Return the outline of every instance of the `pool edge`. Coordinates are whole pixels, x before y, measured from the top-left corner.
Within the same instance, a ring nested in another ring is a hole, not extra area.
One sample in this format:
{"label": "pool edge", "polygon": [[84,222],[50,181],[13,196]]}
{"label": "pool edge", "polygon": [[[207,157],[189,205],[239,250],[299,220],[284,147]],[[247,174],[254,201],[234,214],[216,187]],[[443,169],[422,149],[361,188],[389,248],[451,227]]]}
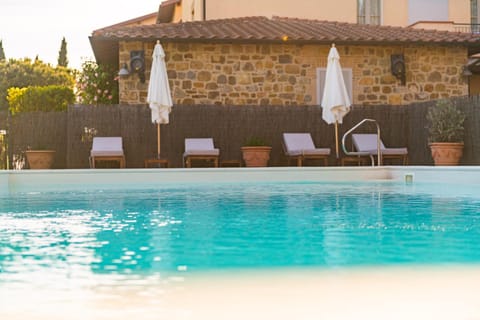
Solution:
{"label": "pool edge", "polygon": [[186,169],[182,168],[162,169],[76,169],[54,170],[10,170],[0,171],[0,195],[7,195],[11,193],[23,192],[85,190],[85,186],[112,188],[116,187],[123,188],[139,184],[145,187],[159,187],[164,185],[176,183],[241,182],[294,182],[301,181],[308,182],[365,181],[386,180],[415,182],[480,183],[480,166],[435,167],[431,166],[384,166],[380,167],[278,167],[256,168],[196,168]]}

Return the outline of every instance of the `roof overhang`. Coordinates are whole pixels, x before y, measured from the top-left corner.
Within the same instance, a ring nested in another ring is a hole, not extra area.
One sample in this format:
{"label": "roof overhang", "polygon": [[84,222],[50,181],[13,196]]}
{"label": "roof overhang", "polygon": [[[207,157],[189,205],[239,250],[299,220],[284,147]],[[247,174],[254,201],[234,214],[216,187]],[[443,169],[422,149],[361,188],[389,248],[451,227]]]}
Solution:
{"label": "roof overhang", "polygon": [[[90,39],[95,56],[99,63],[112,62],[118,62],[118,43],[122,41],[128,41],[154,42],[158,40],[165,42],[210,43],[279,44],[310,45],[329,45],[333,43],[340,45],[375,45],[379,46],[396,45],[460,46],[468,49],[469,54],[480,52],[480,35],[476,35],[432,30],[417,30],[409,28],[362,25],[347,23],[275,17],[271,18],[261,17],[238,18],[178,23],[163,23],[150,25],[128,26],[118,26],[100,29],[93,32]],[[178,0],[169,0],[170,6],[175,5]]]}
{"label": "roof overhang", "polygon": [[118,40],[114,39],[100,39],[90,36],[89,38],[95,58],[98,64],[119,65],[119,44]]}
{"label": "roof overhang", "polygon": [[175,6],[181,3],[181,0],[168,0],[163,2],[162,2],[159,7],[157,18],[157,23],[167,23],[172,22],[175,10]]}

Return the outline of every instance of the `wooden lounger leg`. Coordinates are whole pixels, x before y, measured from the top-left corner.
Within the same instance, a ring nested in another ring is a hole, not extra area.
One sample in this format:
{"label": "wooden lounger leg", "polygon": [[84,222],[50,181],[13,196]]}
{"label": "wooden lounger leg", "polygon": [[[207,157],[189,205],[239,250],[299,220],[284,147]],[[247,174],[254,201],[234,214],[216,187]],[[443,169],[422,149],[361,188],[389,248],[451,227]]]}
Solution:
{"label": "wooden lounger leg", "polygon": [[297,158],[297,166],[301,167],[302,165],[302,158],[303,157],[299,156]]}

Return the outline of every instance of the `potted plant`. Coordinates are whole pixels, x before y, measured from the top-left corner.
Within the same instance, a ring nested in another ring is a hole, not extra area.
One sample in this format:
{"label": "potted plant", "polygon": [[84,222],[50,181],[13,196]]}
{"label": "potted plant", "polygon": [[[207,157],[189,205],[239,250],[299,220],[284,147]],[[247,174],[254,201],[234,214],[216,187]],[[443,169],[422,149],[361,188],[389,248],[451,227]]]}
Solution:
{"label": "potted plant", "polygon": [[42,146],[35,149],[29,149],[25,151],[26,158],[28,165],[30,169],[51,169],[54,162],[55,150],[51,150],[46,148]]}
{"label": "potted plant", "polygon": [[261,139],[257,137],[253,137],[246,141],[246,142],[242,148],[243,159],[247,167],[266,167],[268,163],[270,156],[271,148],[266,142]]}
{"label": "potted plant", "polygon": [[435,165],[458,165],[459,161],[463,154],[463,149],[464,145],[463,141],[465,113],[456,107],[452,101],[448,100],[438,100],[435,106],[429,108],[427,115],[427,119],[429,123],[429,144]]}

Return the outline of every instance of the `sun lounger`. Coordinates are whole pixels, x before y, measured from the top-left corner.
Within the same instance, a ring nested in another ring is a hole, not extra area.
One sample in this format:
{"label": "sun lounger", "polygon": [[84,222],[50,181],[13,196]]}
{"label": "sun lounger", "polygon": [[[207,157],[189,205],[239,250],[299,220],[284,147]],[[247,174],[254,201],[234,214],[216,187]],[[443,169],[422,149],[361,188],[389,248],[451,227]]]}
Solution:
{"label": "sun lounger", "polygon": [[122,142],[122,137],[94,137],[90,154],[90,167],[95,169],[96,161],[119,161],[119,168],[125,168],[125,159]]}
{"label": "sun lounger", "polygon": [[328,160],[330,153],[330,148],[316,148],[311,137],[310,133],[283,133],[283,145],[285,154],[288,159],[288,163],[289,165],[291,160],[296,160],[297,166],[302,166],[304,160],[314,160],[316,159],[323,160],[325,166],[329,165],[328,164]]}
{"label": "sun lounger", "polygon": [[183,157],[185,166],[188,168],[192,168],[192,160],[198,160],[209,161],[213,162],[214,167],[218,167],[219,156],[220,150],[214,147],[213,138],[190,138],[185,140],[185,151]]}
{"label": "sun lounger", "polygon": [[[357,151],[361,152],[365,152],[375,156],[377,155],[377,134],[352,134],[352,141],[354,146]],[[386,148],[382,141],[380,139],[380,149],[382,157],[382,164],[384,159],[397,159],[401,161],[404,166],[408,164],[408,148]]]}

